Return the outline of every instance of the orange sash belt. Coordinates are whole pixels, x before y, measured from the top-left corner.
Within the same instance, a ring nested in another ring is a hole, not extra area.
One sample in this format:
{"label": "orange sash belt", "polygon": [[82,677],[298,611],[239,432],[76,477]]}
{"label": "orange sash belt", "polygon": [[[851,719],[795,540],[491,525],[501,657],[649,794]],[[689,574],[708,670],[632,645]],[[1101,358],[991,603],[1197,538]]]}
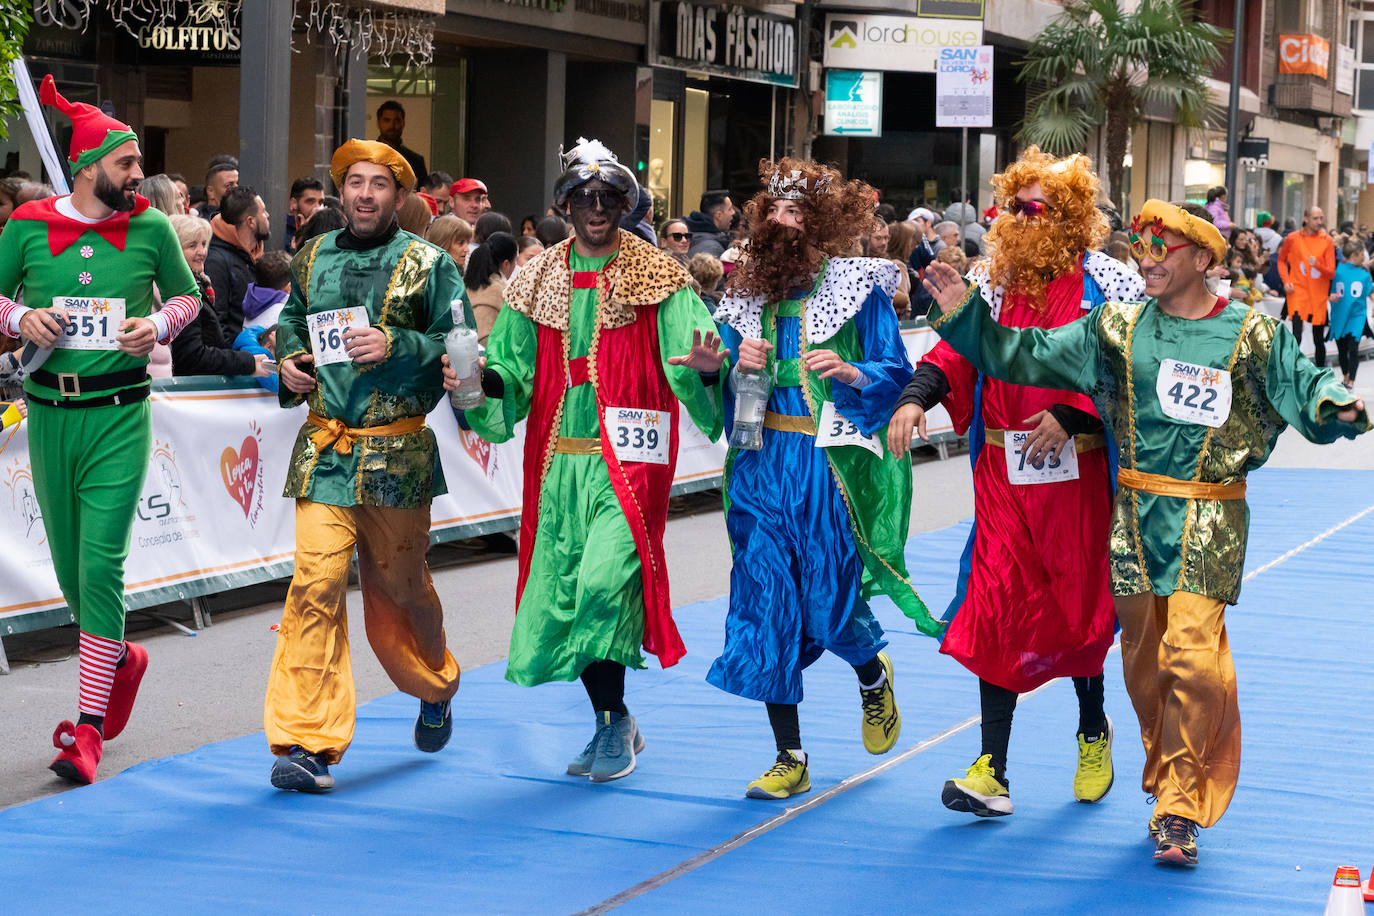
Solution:
{"label": "orange sash belt", "polygon": [[425,427],[425,416],[410,417],[380,426],[358,428],[348,427],[342,420],[322,418],[311,410],[306,421],[311,425],[317,427],[319,431],[312,434],[312,442],[322,452],[331,446],[337,451],[344,454],[351,454],[357,439],[378,436],[397,436],[417,432]]}
{"label": "orange sash belt", "polygon": [[1244,499],[1246,492],[1246,481],[1227,484],[1221,484],[1179,480],[1175,478],[1120,468],[1117,474],[1118,483],[1136,490],[1157,495],[1190,499],[1217,500],[1229,500]]}

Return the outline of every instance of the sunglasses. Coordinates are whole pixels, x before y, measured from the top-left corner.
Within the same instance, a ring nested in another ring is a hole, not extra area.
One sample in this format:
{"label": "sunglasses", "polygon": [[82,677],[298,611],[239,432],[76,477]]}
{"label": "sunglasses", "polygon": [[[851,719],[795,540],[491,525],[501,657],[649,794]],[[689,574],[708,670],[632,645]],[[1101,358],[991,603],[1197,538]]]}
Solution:
{"label": "sunglasses", "polygon": [[1029,219],[1038,219],[1046,217],[1053,209],[1049,204],[1039,200],[1023,200],[1015,198],[1008,204],[1008,210],[1013,216],[1022,215]]}
{"label": "sunglasses", "polygon": [[613,189],[584,189],[575,190],[570,197],[570,205],[576,209],[589,210],[598,208],[607,210],[619,208],[623,198],[621,193]]}
{"label": "sunglasses", "polygon": [[1162,262],[1171,252],[1183,248],[1195,246],[1195,242],[1186,242],[1171,246],[1166,246],[1163,240],[1158,237],[1152,235],[1147,243],[1138,235],[1131,233],[1130,238],[1131,251],[1136,258],[1143,259],[1147,257],[1156,262]]}
{"label": "sunglasses", "polygon": [[687,232],[675,232],[671,233],[667,233],[668,237],[678,242],[687,241],[691,239],[691,233]]}

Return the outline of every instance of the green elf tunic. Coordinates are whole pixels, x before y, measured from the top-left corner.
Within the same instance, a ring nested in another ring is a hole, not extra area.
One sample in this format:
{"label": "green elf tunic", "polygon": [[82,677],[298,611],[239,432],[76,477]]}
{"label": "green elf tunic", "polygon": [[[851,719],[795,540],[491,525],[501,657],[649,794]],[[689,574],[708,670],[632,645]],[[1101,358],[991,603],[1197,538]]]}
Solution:
{"label": "green elf tunic", "polygon": [[[76,336],[94,345],[98,336],[107,346],[100,348],[59,347],[47,358],[38,377],[29,377],[23,385],[30,400],[30,454],[36,494],[52,550],[55,575],[69,606],[83,631],[112,641],[124,638],[123,564],[128,554],[136,505],[142,489],[151,449],[151,413],[147,397],[146,356],[134,357],[115,349],[120,299],[125,317],[152,318],[164,343],[195,316],[197,287],[166,216],[138,197],[133,211],[90,224],[67,213],[69,197],[30,202],[14,211],[0,239],[0,318],[15,337],[20,309],[6,299],[22,289],[25,304],[38,309],[67,304]],[[168,306],[165,313],[153,317],[155,282]],[[69,389],[65,393],[38,379],[60,376]],[[98,403],[89,407],[47,406],[45,401]]]}
{"label": "green elf tunic", "polygon": [[[283,408],[308,402],[313,417],[334,428],[322,430],[316,421],[303,424],[294,445],[284,495],[331,505],[412,508],[427,505],[433,496],[447,492],[433,432],[427,427],[397,435],[357,435],[350,451],[339,451],[333,434],[344,428],[384,427],[402,420],[425,417],[444,397],[441,360],[445,336],[453,326],[451,303],[464,297],[463,281],[455,263],[443,250],[395,227],[385,242],[372,248],[340,247],[351,238],[344,229],[321,236],[293,258],[291,290],[278,322],[279,361],[315,351],[317,386],[305,396],[281,387],[278,395]],[[318,366],[322,349],[330,344],[330,332],[360,323],[361,314],[337,315],[338,310],[361,310],[370,325],[382,328],[388,341],[384,360],[358,365],[347,359]],[[331,312],[344,320],[321,323],[311,332],[307,316]]]}
{"label": "green elf tunic", "polygon": [[[559,439],[587,441],[602,437],[597,388],[614,389],[613,379],[660,373],[700,431],[713,440],[721,434],[722,414],[719,387],[706,384],[695,370],[668,364],[669,357],[689,353],[695,335],[716,331],[709,313],[676,265],[648,244],[622,231],[620,252],[596,259],[579,255],[571,240],[553,247],[525,266],[510,287],[487,344],[487,364],[504,382],[504,395],[464,414],[474,430],[491,443],[506,442],[542,392],[566,389],[555,425]],[[532,415],[527,435],[525,499],[529,529],[522,536],[522,577],[506,672],[507,680],[526,686],[576,679],[589,662],[605,660],[644,669],[641,643],[670,665],[679,653],[647,641],[644,560],[611,477],[611,467],[600,449],[580,454],[529,446],[537,425]],[[596,362],[598,347],[605,356],[609,328],[656,320],[658,351],[633,350],[627,363]],[[666,580],[661,595],[651,598],[647,612],[667,603]],[[558,378],[542,378],[536,366],[554,366]],[[661,525],[652,552],[661,564]],[[667,502],[667,484],[648,498]],[[540,353],[540,347],[557,347],[561,339],[563,354]],[[594,279],[594,283],[578,287],[577,278]],[[658,306],[652,315],[644,306]]]}
{"label": "green elf tunic", "polygon": [[[1154,298],[1142,303],[1106,302],[1071,324],[1052,329],[1004,327],[994,320],[975,286],[947,315],[932,306],[930,326],[982,372],[1015,384],[1080,391],[1090,396],[1114,439],[1123,479],[1134,471],[1198,485],[1242,486],[1247,474],[1265,463],[1282,431],[1289,423],[1312,442],[1326,443],[1370,429],[1365,413],[1349,424],[1334,416],[1355,402],[1329,369],[1320,369],[1300,353],[1296,339],[1281,322],[1240,304],[1225,305],[1201,320],[1182,319],[1163,312]],[[1112,588],[1115,595],[1185,591],[1234,604],[1239,596],[1248,528],[1248,507],[1242,498],[1213,499],[1163,495],[1119,485],[1116,494],[1109,543]]]}

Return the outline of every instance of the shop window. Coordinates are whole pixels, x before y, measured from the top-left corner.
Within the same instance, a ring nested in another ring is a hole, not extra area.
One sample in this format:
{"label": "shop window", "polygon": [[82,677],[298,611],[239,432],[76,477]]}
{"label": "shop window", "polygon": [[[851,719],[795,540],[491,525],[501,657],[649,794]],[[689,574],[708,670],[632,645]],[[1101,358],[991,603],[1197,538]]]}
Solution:
{"label": "shop window", "polygon": [[1374,111],[1374,17],[1354,19],[1353,23],[1358,27],[1352,28],[1352,41],[1356,54],[1356,89],[1353,105],[1355,110]]}
{"label": "shop window", "polygon": [[647,178],[649,188],[655,199],[655,213],[666,213],[670,216],[680,215],[680,194],[675,198],[673,182],[677,103],[669,100],[653,99],[651,109],[649,156]]}

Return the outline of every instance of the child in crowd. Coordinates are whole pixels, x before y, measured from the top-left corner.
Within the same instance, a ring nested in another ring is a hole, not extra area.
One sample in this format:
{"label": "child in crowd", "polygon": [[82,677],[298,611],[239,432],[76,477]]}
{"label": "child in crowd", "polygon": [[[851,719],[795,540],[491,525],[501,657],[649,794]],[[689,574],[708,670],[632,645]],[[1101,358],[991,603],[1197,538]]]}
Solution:
{"label": "child in crowd", "polygon": [[[291,256],[285,251],[266,251],[254,264],[254,282],[248,285],[244,300],[245,326],[233,342],[234,349],[267,356],[275,361],[275,336],[277,319],[286,301],[289,292]],[[276,394],[280,377],[274,372],[258,378],[259,383],[267,390]]]}
{"label": "child in crowd", "polygon": [[290,282],[291,255],[284,251],[272,250],[266,252],[253,263],[254,281],[247,286],[243,304],[245,327],[250,324],[263,327],[275,324],[287,298]]}
{"label": "child in crowd", "polygon": [[1329,320],[1331,337],[1335,338],[1344,384],[1347,390],[1352,390],[1359,362],[1358,346],[1365,327],[1367,315],[1367,303],[1374,285],[1370,273],[1366,268],[1366,253],[1360,240],[1352,237],[1341,246],[1342,262],[1337,265],[1331,287]]}

